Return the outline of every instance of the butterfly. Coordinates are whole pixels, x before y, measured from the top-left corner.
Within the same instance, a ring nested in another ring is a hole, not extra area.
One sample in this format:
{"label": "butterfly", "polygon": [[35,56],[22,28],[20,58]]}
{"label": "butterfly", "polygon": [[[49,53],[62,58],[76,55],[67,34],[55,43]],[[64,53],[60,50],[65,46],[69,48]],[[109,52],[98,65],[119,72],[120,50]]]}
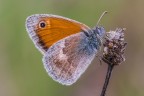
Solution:
{"label": "butterfly", "polygon": [[[35,14],[28,17],[27,16],[26,23],[26,29],[29,35],[29,36],[35,45],[38,50],[43,54],[43,59],[42,59],[44,67],[49,75],[54,80],[64,85],[70,85],[76,82],[78,79],[91,63],[94,58],[99,50],[102,44],[102,38],[104,37],[105,31],[103,27],[98,26],[98,22],[95,28],[90,28],[84,24],[81,23],[77,21],[64,17],[56,15],[48,14]],[[105,12],[100,16],[102,17],[106,12]]]}

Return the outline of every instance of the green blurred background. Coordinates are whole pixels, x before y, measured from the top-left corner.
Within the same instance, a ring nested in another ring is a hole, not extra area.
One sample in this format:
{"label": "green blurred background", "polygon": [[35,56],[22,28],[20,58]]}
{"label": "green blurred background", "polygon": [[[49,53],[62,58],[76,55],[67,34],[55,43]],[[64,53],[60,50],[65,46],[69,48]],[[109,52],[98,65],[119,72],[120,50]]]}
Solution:
{"label": "green blurred background", "polygon": [[41,13],[54,14],[61,15],[66,17],[71,18],[84,23],[91,27],[95,26],[98,19],[103,11],[109,11],[109,13],[102,19],[101,23],[107,31],[111,30],[115,30],[116,27],[123,27],[127,29],[125,34],[125,38],[128,43],[126,51],[126,62],[115,68],[113,72],[107,92],[107,96],[144,96],[144,59],[144,11],[144,0],[22,0],[0,0],[0,96],[99,96],[103,83],[107,65],[105,64],[100,65],[98,60],[95,59],[86,72],[82,76],[74,85],[70,86],[64,86],[52,80],[47,74],[44,68],[41,60],[42,56],[40,52],[35,48],[26,31],[25,26],[25,21],[26,17],[32,14]]}

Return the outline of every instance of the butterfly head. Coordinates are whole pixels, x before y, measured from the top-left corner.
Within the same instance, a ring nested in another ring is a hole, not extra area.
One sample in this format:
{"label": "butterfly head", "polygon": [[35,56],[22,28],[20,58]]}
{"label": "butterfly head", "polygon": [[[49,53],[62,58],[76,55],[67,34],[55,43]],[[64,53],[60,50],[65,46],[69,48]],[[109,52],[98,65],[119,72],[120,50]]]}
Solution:
{"label": "butterfly head", "polygon": [[102,27],[96,26],[98,27],[94,27],[92,30],[92,35],[90,35],[94,38],[92,40],[93,42],[94,40],[93,45],[95,45],[95,47],[98,51],[100,49],[103,41],[103,39],[105,35],[105,31],[104,27]]}
{"label": "butterfly head", "polygon": [[105,34],[105,30],[104,27],[96,26],[98,27],[93,28],[94,33],[97,35],[99,36],[97,37],[103,38]]}

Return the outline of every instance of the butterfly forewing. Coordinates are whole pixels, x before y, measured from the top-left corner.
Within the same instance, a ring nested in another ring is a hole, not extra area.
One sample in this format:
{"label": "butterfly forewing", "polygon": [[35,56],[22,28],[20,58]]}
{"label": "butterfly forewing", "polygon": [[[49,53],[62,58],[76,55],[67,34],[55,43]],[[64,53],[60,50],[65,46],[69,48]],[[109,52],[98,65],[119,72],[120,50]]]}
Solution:
{"label": "butterfly forewing", "polygon": [[[26,27],[29,35],[38,49],[44,54],[45,54],[45,53],[51,45],[52,45],[58,41],[64,38],[73,34],[75,34],[81,32],[83,30],[89,30],[90,28],[85,25],[74,20],[59,16],[55,15],[45,14],[34,14],[36,15],[29,16],[26,21]],[[45,23],[45,26],[43,27],[40,26],[40,23],[43,22]]]}

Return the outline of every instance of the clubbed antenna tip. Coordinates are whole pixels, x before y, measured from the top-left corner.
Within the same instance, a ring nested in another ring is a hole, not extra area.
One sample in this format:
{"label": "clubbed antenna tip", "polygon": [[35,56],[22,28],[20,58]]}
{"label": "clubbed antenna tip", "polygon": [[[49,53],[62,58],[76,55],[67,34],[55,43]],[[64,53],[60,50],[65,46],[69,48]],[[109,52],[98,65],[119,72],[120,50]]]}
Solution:
{"label": "clubbed antenna tip", "polygon": [[104,11],[101,15],[97,22],[96,26],[100,25],[99,24],[99,23],[104,15],[108,13],[107,11]]}

